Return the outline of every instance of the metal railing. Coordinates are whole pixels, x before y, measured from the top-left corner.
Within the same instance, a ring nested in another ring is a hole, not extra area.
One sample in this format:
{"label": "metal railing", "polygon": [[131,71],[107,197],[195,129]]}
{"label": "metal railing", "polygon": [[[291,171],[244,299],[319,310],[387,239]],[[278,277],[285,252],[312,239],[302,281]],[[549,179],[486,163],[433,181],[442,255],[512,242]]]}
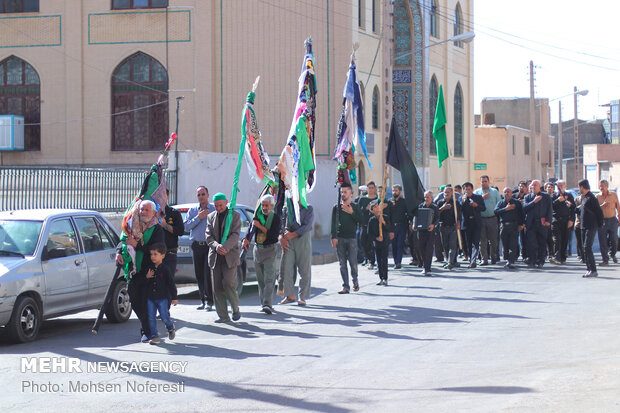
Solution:
{"label": "metal railing", "polygon": [[[10,167],[0,166],[0,210],[28,209],[33,208],[66,208],[89,209],[101,211],[124,211],[138,193],[150,167],[140,168],[88,168],[66,167]],[[176,203],[175,197],[176,171],[165,170],[164,174],[167,186],[170,191],[170,204]]]}

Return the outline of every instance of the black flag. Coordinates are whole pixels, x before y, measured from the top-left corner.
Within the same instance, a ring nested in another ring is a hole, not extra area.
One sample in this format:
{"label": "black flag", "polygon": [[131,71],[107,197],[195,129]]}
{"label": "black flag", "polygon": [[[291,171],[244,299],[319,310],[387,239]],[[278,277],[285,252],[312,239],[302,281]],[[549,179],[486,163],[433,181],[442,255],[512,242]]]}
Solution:
{"label": "black flag", "polygon": [[398,133],[394,117],[391,122],[386,162],[391,166],[400,171],[403,184],[404,195],[408,212],[411,216],[417,209],[419,204],[424,201],[424,187],[419,177],[414,163],[409,155],[408,151]]}

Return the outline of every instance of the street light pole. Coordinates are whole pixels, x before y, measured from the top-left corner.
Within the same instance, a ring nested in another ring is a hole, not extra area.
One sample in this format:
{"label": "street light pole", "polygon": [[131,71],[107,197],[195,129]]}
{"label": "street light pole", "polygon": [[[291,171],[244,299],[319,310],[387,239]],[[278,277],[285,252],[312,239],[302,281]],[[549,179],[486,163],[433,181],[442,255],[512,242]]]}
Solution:
{"label": "street light pole", "polygon": [[558,179],[562,179],[563,171],[562,172],[563,164],[563,150],[562,131],[563,127],[562,120],[562,104],[560,100],[558,103],[559,107],[559,111],[558,132]]}

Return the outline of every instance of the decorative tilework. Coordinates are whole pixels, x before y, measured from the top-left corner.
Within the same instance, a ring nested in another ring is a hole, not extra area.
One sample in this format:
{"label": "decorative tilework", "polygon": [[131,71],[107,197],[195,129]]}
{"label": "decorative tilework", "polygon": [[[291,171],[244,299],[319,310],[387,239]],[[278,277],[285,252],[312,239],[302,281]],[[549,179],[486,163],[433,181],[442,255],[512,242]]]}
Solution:
{"label": "decorative tilework", "polygon": [[423,93],[424,84],[423,79],[424,70],[423,59],[424,38],[423,33],[422,14],[419,0],[409,0],[409,4],[413,22],[413,29],[414,33],[413,37],[414,61],[414,98],[415,102],[414,109],[414,116],[417,122],[414,122],[415,162],[418,167],[426,166],[426,162],[424,158],[424,140]]}
{"label": "decorative tilework", "polygon": [[[394,56],[398,56],[407,53],[411,51],[411,35],[409,14],[407,8],[406,0],[397,0],[394,4],[394,33],[395,45]],[[411,54],[395,60],[395,65],[400,66],[411,67]]]}
{"label": "decorative tilework", "polygon": [[398,127],[398,131],[401,137],[406,143],[411,155],[410,134],[410,121],[411,115],[410,111],[411,99],[410,95],[411,93],[411,87],[393,87],[393,112],[397,127]]}
{"label": "decorative tilework", "polygon": [[393,83],[398,84],[407,84],[411,83],[411,70],[393,70]]}

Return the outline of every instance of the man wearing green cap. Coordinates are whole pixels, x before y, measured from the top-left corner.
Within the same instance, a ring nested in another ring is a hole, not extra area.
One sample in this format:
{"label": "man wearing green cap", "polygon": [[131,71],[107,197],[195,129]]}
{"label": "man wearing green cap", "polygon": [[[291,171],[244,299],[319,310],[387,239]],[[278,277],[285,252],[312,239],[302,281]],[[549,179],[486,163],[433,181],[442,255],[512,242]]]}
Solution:
{"label": "man wearing green cap", "polygon": [[[230,303],[233,311],[232,317],[233,321],[239,320],[241,316],[238,303],[237,284],[237,267],[240,262],[239,240],[241,224],[239,212],[228,210],[226,196],[222,193],[216,193],[213,198],[215,211],[210,213],[207,218],[206,238],[209,249],[208,262],[212,272],[212,278],[215,306],[219,319],[215,322],[229,322],[227,299]],[[232,212],[232,221],[227,238],[222,242],[225,226],[226,216]]]}

